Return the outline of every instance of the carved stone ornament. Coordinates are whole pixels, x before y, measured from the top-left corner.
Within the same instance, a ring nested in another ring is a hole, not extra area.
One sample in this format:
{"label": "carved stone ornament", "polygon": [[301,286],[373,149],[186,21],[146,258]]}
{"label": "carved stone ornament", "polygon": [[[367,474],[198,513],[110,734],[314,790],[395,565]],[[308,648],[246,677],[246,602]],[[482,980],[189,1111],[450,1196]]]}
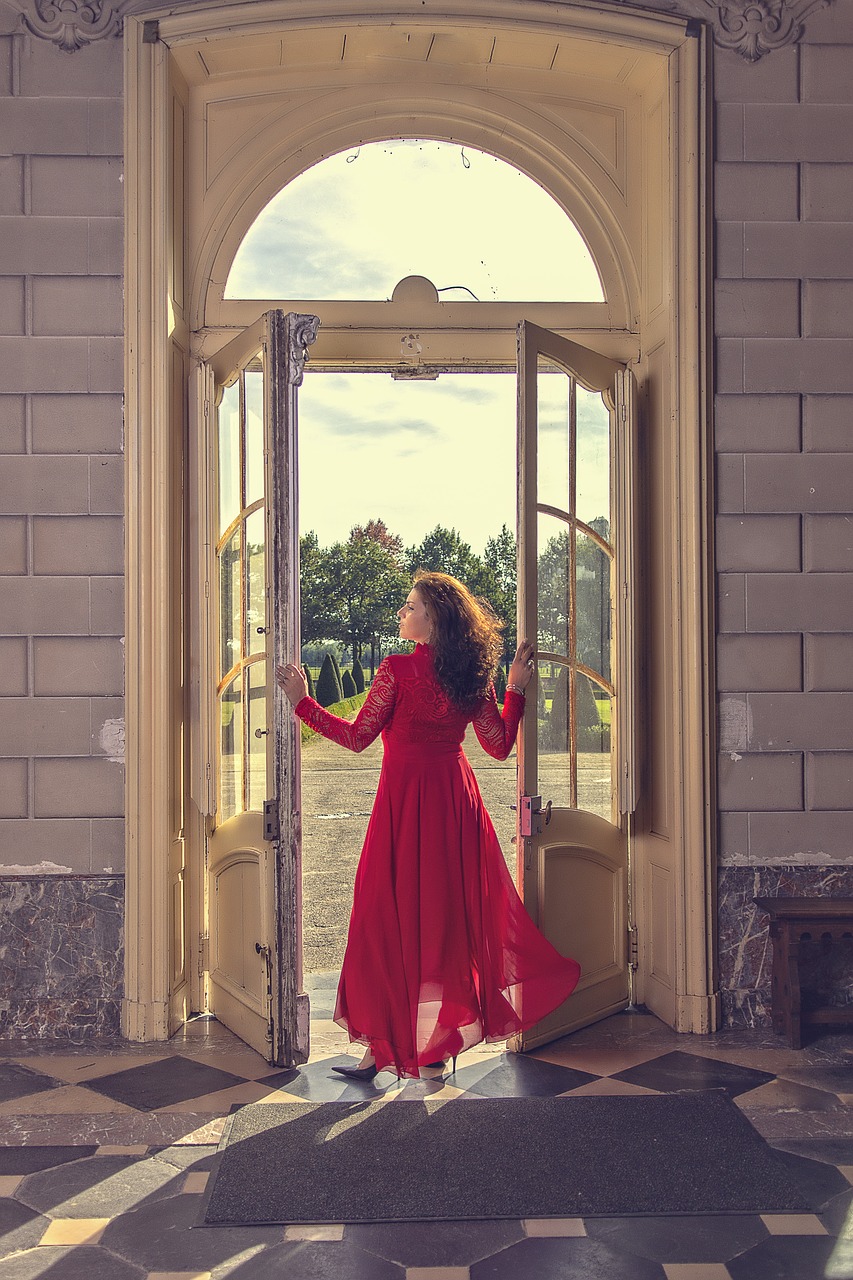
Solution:
{"label": "carved stone ornament", "polygon": [[711,24],[717,45],[735,50],[751,63],[757,61],[767,52],[799,40],[803,32],[803,19],[811,12],[828,4],[831,0],[706,0],[712,9]]}
{"label": "carved stone ornament", "polygon": [[98,0],[30,0],[22,14],[23,22],[33,34],[53,41],[66,52],[73,52],[92,42],[120,32],[122,19],[121,14],[114,5]]}
{"label": "carved stone ornament", "polygon": [[[814,10],[829,5],[834,0],[615,0],[649,12],[676,14],[696,18],[708,24],[718,45],[737,51],[748,61],[755,62],[768,52],[799,40],[803,32],[803,20]],[[120,32],[123,13],[143,14],[158,8],[157,0],[68,0],[8,0],[21,13],[24,24],[33,34],[56,42],[64,50],[72,52],[91,42]],[[579,5],[596,7],[598,0],[575,0]]]}
{"label": "carved stone ornament", "polygon": [[319,316],[303,313],[290,313],[288,317],[288,336],[289,346],[287,367],[288,371],[288,381],[291,385],[298,386],[302,384],[305,364],[309,358],[307,348],[314,343],[317,337],[320,324]]}

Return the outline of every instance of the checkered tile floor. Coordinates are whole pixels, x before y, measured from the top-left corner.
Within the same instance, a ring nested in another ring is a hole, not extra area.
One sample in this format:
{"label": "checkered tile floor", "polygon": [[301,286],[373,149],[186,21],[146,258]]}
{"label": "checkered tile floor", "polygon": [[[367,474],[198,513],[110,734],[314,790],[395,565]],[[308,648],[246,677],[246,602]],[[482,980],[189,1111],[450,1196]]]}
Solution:
{"label": "checkered tile floor", "polygon": [[[333,1024],[315,1023],[313,1060],[299,1071],[276,1071],[211,1019],[195,1019],[169,1045],[47,1048],[31,1043],[0,1044],[0,1275],[5,1280],[220,1280],[326,1280],[612,1280],[853,1280],[853,1035],[826,1035],[797,1053],[768,1033],[728,1031],[709,1037],[678,1037],[647,1014],[628,1012],[522,1058],[485,1045],[460,1058],[456,1076],[432,1071],[428,1080],[400,1082],[384,1072],[369,1084],[349,1083],[328,1070],[335,1062],[353,1061]],[[708,1088],[726,1090],[771,1145],[836,1169],[834,1192],[814,1214],[603,1218],[522,1221],[226,1228],[198,1227],[201,1202],[225,1117],[236,1104],[383,1097],[394,1103],[430,1094],[451,1101],[479,1096],[635,1095]]]}

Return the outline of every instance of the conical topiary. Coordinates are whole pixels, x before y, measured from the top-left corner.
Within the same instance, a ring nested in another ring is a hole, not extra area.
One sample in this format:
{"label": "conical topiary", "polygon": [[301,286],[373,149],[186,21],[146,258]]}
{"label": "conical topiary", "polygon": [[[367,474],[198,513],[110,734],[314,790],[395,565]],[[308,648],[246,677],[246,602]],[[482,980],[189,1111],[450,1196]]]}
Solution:
{"label": "conical topiary", "polygon": [[344,670],[342,674],[342,690],[344,698],[350,698],[356,696],[357,690],[355,682],[349,670]]}
{"label": "conical topiary", "polygon": [[327,653],[323,660],[316,686],[316,699],[321,705],[326,707],[343,700],[343,692],[340,679],[332,655]]}
{"label": "conical topiary", "polygon": [[499,665],[495,673],[494,682],[496,696],[498,702],[503,703],[506,691],[507,680],[502,666]]}
{"label": "conical topiary", "polygon": [[582,752],[599,752],[609,750],[609,728],[601,724],[592,684],[587,677],[579,674],[576,684],[576,719],[578,743],[576,748]]}
{"label": "conical topiary", "polygon": [[337,656],[333,651],[329,655],[338,679],[339,684],[342,686],[342,674],[340,665]]}
{"label": "conical topiary", "polygon": [[569,735],[568,698],[568,686],[569,672],[564,668],[560,668],[555,683],[548,720],[547,739],[550,750],[555,752],[566,753]]}
{"label": "conical topiary", "polygon": [[315,688],[315,684],[310,667],[306,665],[303,669],[304,671],[309,697],[316,698]]}
{"label": "conical topiary", "polygon": [[352,666],[352,677],[358,694],[363,693],[365,689],[365,675],[364,670],[358,658],[354,658]]}
{"label": "conical topiary", "polygon": [[547,719],[547,711],[544,686],[542,679],[540,677],[536,679],[537,693],[537,716],[538,720],[543,721]]}

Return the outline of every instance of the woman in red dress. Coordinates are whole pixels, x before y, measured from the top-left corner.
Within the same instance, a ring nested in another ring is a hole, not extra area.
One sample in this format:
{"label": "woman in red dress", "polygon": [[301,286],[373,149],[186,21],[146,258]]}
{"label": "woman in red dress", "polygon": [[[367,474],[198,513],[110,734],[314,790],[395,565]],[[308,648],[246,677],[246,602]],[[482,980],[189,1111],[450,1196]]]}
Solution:
{"label": "woman in red dress", "polygon": [[309,697],[303,672],[293,664],[278,668],[276,678],[301,719],[326,738],[360,752],[382,732],[384,755],[377,792],[357,872],[347,946],[338,991],[335,1020],[367,1048],[359,1066],[334,1068],[342,1074],[367,1081],[385,1067],[402,1076],[418,1077],[421,1066],[438,1066],[481,1041],[502,1041],[539,1021],[570,995],[580,975],[578,963],[559,954],[533,924],[517,892],[461,742],[469,722],[487,753],[504,760],[514,745],[533,668],[533,645],[522,641],[511,665],[502,713],[492,683],[502,647],[499,620],[459,582],[446,574],[419,572],[399,614],[401,638],[415,642],[413,653],[388,656],[380,665],[365,702],[353,723],[335,716]]}

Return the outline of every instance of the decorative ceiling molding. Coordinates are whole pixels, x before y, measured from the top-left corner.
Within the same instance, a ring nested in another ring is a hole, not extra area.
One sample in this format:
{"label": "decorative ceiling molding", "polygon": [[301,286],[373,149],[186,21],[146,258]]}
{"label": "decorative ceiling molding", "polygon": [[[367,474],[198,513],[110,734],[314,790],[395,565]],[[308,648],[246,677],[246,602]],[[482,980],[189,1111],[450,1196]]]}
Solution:
{"label": "decorative ceiling molding", "polygon": [[[612,6],[679,15],[708,23],[717,46],[737,51],[749,62],[755,62],[772,50],[797,42],[802,37],[804,20],[811,12],[830,4],[834,0],[611,0]],[[120,34],[123,15],[131,13],[162,12],[171,6],[163,0],[30,0],[10,0],[21,13],[23,23],[34,35],[54,41],[65,51],[73,52],[90,43],[108,36]],[[217,7],[215,0],[204,6],[197,0],[184,0],[188,8]],[[599,7],[599,0],[574,0],[582,6]],[[480,6],[475,2],[471,7],[473,18]],[[459,6],[451,3],[447,9],[458,12]],[[378,5],[377,16],[381,16],[383,5]]]}
{"label": "decorative ceiling molding", "polygon": [[121,30],[121,7],[98,0],[29,0],[22,12],[22,18],[25,25],[33,34],[57,43],[61,49],[67,52],[74,52],[82,47],[107,36],[119,34]]}

